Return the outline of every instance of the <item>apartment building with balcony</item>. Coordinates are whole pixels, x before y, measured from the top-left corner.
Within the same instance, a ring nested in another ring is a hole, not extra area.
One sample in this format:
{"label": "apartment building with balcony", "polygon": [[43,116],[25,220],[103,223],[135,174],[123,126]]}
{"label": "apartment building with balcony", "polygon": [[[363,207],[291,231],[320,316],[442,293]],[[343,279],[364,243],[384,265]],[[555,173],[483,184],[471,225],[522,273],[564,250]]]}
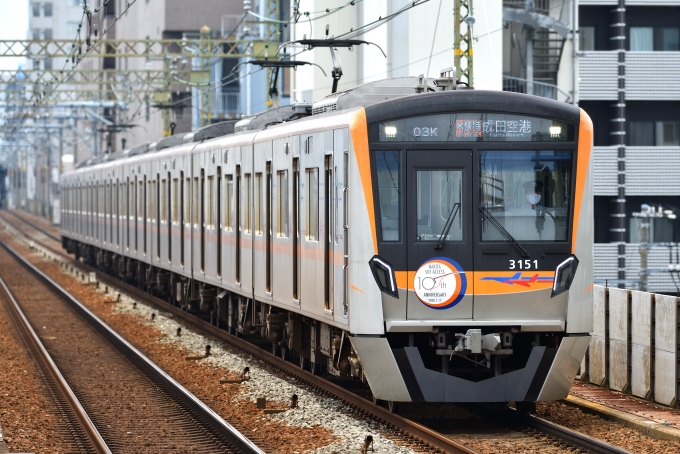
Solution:
{"label": "apartment building with balcony", "polygon": [[[595,263],[595,279],[616,282],[619,278],[617,228],[615,204],[619,198],[620,175],[625,188],[625,286],[634,287],[640,276],[639,220],[632,216],[645,204],[680,214],[680,3],[676,0],[627,0],[621,5],[615,0],[579,0],[578,102],[590,115],[594,123]],[[663,271],[670,262],[677,261],[677,250],[659,244],[650,250],[648,267],[652,272],[649,276],[649,291],[676,292],[680,284],[678,276]],[[650,241],[657,243],[677,242],[680,237],[680,222],[662,217],[651,220]],[[625,43],[622,62],[617,50],[620,19],[620,6],[625,6]],[[618,110],[620,88],[623,92],[625,114],[621,116]],[[620,141],[621,132],[625,132],[625,141]],[[623,163],[623,170],[619,171],[619,162]]]}

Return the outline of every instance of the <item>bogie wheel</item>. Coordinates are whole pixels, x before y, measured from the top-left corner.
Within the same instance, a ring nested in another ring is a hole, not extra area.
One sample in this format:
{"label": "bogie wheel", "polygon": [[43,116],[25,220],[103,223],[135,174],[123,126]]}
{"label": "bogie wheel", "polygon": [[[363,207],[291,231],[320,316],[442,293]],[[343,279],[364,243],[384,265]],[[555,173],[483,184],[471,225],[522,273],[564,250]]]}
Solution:
{"label": "bogie wheel", "polygon": [[399,403],[394,401],[386,401],[387,407],[390,412],[394,414],[398,414],[399,412]]}
{"label": "bogie wheel", "polygon": [[288,351],[285,347],[281,346],[280,349],[280,356],[283,360],[287,360],[289,356]]}
{"label": "bogie wheel", "polygon": [[278,355],[279,346],[278,345],[276,342],[273,342],[271,343],[272,347],[272,354],[276,356]]}

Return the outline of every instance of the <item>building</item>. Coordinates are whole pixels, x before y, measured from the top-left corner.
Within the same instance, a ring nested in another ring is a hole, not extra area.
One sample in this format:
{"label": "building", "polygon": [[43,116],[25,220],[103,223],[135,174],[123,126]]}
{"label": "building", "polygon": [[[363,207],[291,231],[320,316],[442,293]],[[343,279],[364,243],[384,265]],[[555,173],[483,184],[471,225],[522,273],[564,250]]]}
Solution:
{"label": "building", "polygon": [[[595,251],[596,279],[604,284],[605,278],[614,284],[623,278],[627,287],[636,287],[640,276],[639,220],[632,214],[641,211],[641,204],[647,204],[662,210],[671,210],[677,215],[680,209],[680,2],[671,0],[579,0],[580,39],[579,54],[579,105],[589,113],[594,123],[595,214]],[[670,262],[677,262],[677,249],[659,245],[649,251],[649,290],[656,292],[677,292],[680,282],[676,273],[663,272]],[[680,226],[677,221],[660,214],[651,221],[650,240],[656,243],[677,242],[680,236]]]}
{"label": "building", "polygon": [[[53,0],[49,1],[31,0],[29,4],[29,29],[27,38],[32,40],[71,39],[75,38],[83,13],[83,0]],[[37,56],[29,60],[28,68],[43,69],[61,68],[63,63],[54,62],[50,59]]]}

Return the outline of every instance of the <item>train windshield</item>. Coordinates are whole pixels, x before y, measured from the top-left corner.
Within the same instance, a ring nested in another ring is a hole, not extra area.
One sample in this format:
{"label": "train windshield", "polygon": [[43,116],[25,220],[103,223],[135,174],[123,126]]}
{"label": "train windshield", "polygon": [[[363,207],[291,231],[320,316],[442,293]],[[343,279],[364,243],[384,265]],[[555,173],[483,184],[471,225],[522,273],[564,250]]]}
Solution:
{"label": "train windshield", "polygon": [[486,215],[482,227],[482,241],[505,241],[508,234],[517,241],[533,242],[544,241],[567,241],[569,213],[572,200],[572,151],[509,151],[498,151],[483,151],[480,156],[480,189],[481,207]]}

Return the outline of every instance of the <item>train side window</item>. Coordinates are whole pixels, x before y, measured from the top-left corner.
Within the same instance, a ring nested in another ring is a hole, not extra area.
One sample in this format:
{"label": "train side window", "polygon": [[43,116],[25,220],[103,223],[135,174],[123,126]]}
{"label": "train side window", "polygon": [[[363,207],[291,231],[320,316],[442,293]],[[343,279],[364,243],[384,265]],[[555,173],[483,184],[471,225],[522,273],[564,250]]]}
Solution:
{"label": "train side window", "polygon": [[319,168],[310,168],[305,170],[305,197],[306,199],[305,204],[306,210],[305,221],[306,239],[310,241],[318,241],[319,237],[319,191],[318,178]]}
{"label": "train side window", "polygon": [[144,182],[139,179],[137,187],[137,217],[138,221],[143,221],[144,215]]}
{"label": "train side window", "polygon": [[262,222],[262,199],[263,195],[262,186],[263,182],[262,177],[262,173],[256,173],[255,177],[254,198],[255,229],[255,235],[262,235],[263,231]]}
{"label": "train side window", "polygon": [[186,177],[185,184],[183,190],[184,197],[183,204],[183,222],[187,228],[191,227],[191,221],[190,214],[191,216],[190,205],[190,195],[191,179]]}
{"label": "train side window", "polygon": [[233,226],[232,222],[233,216],[233,175],[225,175],[225,196],[224,219],[224,229],[229,231],[233,231]]}
{"label": "train side window", "polygon": [[402,190],[400,158],[400,151],[377,151],[375,154],[375,161],[378,191],[381,231],[381,237],[383,242],[396,242],[400,241],[400,229],[401,225],[400,216],[401,210]]}
{"label": "train side window", "polygon": [[214,228],[215,193],[215,181],[214,176],[208,176],[207,181],[207,200],[205,217],[206,219],[207,228]]}
{"label": "train side window", "polygon": [[156,201],[157,197],[156,190],[156,180],[152,180],[147,182],[147,186],[148,190],[147,194],[148,198],[147,203],[147,211],[151,211],[147,213],[147,219],[151,222],[156,222],[156,209],[157,205]]}
{"label": "train side window", "polygon": [[244,234],[251,234],[251,183],[251,174],[244,174],[244,198],[243,202],[244,210]]}
{"label": "train side window", "polygon": [[277,172],[277,218],[277,237],[288,238],[288,233],[289,216],[288,207],[288,174],[287,170]]}
{"label": "train side window", "polygon": [[161,179],[161,187],[159,195],[160,203],[160,222],[164,224],[167,223],[167,202],[166,198],[167,192],[167,183],[166,179]]}
{"label": "train side window", "polygon": [[178,225],[179,223],[179,180],[176,178],[174,178],[172,184],[172,205],[171,209],[172,215],[172,225]]}
{"label": "train side window", "polygon": [[193,194],[192,201],[193,224],[196,229],[199,225],[199,178],[195,176],[192,193]]}

